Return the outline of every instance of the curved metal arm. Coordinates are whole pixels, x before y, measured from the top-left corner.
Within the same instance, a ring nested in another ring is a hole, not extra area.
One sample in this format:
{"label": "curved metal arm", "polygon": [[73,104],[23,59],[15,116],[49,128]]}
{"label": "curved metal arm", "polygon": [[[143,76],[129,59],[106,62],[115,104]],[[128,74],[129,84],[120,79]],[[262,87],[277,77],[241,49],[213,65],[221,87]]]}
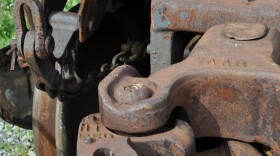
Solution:
{"label": "curved metal arm", "polygon": [[26,25],[24,9],[23,8],[24,6],[29,8],[30,12],[30,14],[27,13],[29,12],[26,12],[29,17],[34,25],[34,30],[30,31],[34,31],[35,51],[36,55],[41,59],[45,59],[48,55],[47,51],[45,49],[46,26],[46,24],[44,20],[44,18],[42,7],[39,1],[37,0],[16,0],[14,4],[13,10],[14,16],[14,20],[16,28],[17,40],[17,45],[18,49],[24,57],[23,52],[23,44],[25,36],[28,31],[28,29]]}

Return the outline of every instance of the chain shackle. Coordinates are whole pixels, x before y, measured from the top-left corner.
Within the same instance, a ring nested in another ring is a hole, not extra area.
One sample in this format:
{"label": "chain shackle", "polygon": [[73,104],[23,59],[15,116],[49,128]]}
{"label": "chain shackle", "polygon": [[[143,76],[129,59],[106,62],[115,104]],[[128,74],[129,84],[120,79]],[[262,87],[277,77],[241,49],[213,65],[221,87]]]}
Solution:
{"label": "chain shackle", "polygon": [[[30,26],[31,24],[31,30],[29,31],[34,31],[34,38],[35,50],[36,56],[40,58],[41,59],[45,59],[48,55],[48,54],[45,48],[45,47],[46,27],[45,18],[44,18],[42,6],[38,0],[16,0],[14,3],[13,11],[14,17],[14,22],[16,27],[17,41],[17,48],[23,57],[24,55],[23,49],[24,41],[25,37],[28,31],[27,24],[25,18],[28,19]],[[29,10],[27,11],[24,10]]]}

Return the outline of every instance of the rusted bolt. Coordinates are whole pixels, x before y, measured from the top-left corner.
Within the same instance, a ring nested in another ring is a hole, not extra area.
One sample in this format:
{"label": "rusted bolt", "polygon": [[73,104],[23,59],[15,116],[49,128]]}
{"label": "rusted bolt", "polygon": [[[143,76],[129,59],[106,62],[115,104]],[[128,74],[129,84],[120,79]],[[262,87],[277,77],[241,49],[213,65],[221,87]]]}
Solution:
{"label": "rusted bolt", "polygon": [[138,101],[139,101],[147,99],[152,96],[152,91],[147,87],[143,84],[137,83],[133,83],[135,84],[130,84],[125,86],[119,87],[116,92],[117,95],[119,100],[127,104],[132,104]]}
{"label": "rusted bolt", "polygon": [[140,84],[132,84],[130,85],[126,86],[125,85],[124,90],[130,92],[141,90],[144,86]]}
{"label": "rusted bolt", "polygon": [[230,23],[225,26],[224,31],[225,36],[235,39],[235,40],[244,41],[252,40],[261,38],[261,37],[265,36],[266,32],[267,32],[267,28],[264,24],[252,23]]}
{"label": "rusted bolt", "polygon": [[85,137],[83,141],[85,144],[89,144],[93,143],[93,139],[90,137]]}

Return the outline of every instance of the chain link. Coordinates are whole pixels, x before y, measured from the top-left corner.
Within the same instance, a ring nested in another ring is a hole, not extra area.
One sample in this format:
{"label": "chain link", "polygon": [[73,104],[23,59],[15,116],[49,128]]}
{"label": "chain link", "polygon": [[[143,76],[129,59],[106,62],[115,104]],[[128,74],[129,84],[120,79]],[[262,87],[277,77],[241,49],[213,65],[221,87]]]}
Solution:
{"label": "chain link", "polygon": [[82,93],[88,92],[90,90],[94,87],[98,86],[99,82],[105,77],[113,70],[117,67],[124,64],[130,64],[134,62],[145,58],[147,54],[146,52],[146,48],[149,43],[149,40],[145,40],[144,42],[134,42],[130,40],[125,44],[121,45],[121,49],[122,51],[114,56],[110,64],[108,63],[103,64],[100,68],[99,72],[94,71],[90,73],[89,73],[88,77],[84,82],[82,88],[79,92],[75,93],[68,94],[66,93],[60,93],[58,96],[59,100],[62,101],[69,99],[74,98],[78,96]]}
{"label": "chain link", "polygon": [[149,41],[148,39],[143,42],[134,41],[134,42],[129,39],[128,39],[127,43],[122,45],[121,46],[121,52],[114,56],[110,64],[106,63],[101,66],[99,75],[103,78],[104,77],[113,70],[117,67],[124,64],[130,64],[138,60],[140,60],[146,57],[147,54],[146,49],[149,43]]}

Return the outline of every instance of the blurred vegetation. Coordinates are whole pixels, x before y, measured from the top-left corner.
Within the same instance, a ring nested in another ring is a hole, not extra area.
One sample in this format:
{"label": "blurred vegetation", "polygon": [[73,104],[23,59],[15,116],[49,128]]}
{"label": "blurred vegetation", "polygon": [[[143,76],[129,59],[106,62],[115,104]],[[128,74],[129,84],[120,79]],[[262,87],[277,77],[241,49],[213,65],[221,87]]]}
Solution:
{"label": "blurred vegetation", "polygon": [[12,12],[13,0],[0,0],[0,10],[1,14],[0,19],[0,48],[1,48],[9,44],[11,38],[15,38],[14,24],[12,18]]}
{"label": "blurred vegetation", "polygon": [[[0,19],[0,48],[2,48],[8,45],[10,41],[10,40],[15,38],[15,28],[13,20],[12,12],[13,2],[15,0],[0,0],[0,10],[1,14]],[[77,4],[80,3],[80,0],[68,0],[66,5],[64,9],[66,11]]]}
{"label": "blurred vegetation", "polygon": [[74,6],[75,6],[81,2],[81,0],[68,0],[66,5],[64,9],[64,11],[68,11],[70,9]]}
{"label": "blurred vegetation", "polygon": [[10,124],[5,122],[1,119],[0,120],[0,155],[3,156],[35,156],[35,151],[33,141],[33,134],[31,130],[26,130],[16,126]]}

